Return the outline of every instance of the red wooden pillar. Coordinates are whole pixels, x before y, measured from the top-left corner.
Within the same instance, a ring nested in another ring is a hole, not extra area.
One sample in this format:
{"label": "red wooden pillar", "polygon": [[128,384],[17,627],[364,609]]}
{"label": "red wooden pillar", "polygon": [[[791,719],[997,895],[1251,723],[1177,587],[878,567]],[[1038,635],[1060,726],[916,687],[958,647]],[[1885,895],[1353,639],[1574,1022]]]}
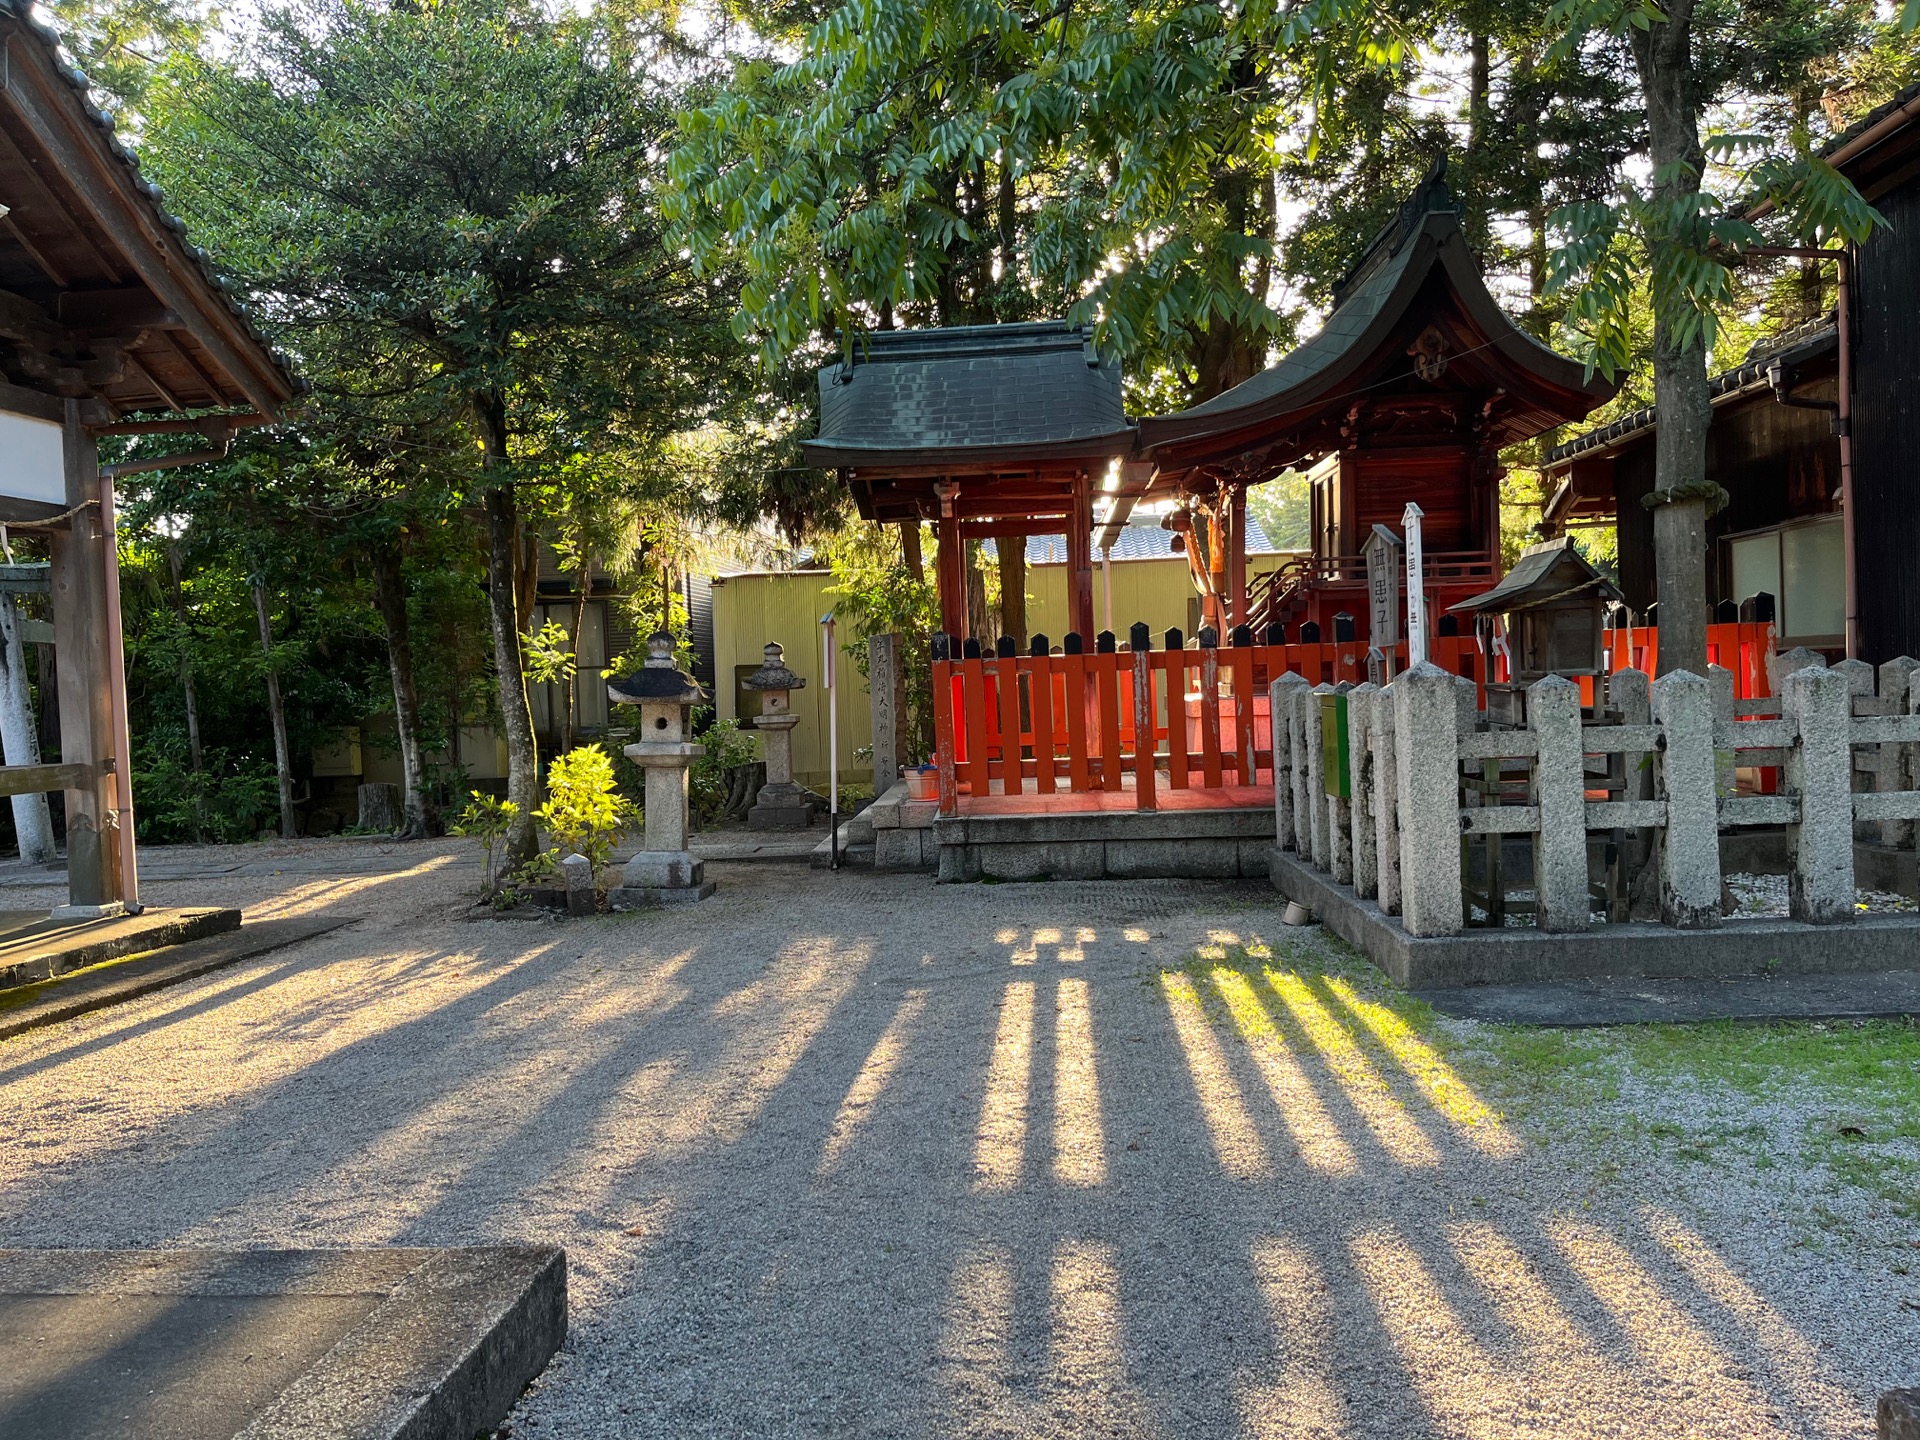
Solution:
{"label": "red wooden pillar", "polygon": [[940,606],[942,631],[963,641],[969,635],[964,547],[959,519],[944,516],[937,523],[938,551],[936,582]]}
{"label": "red wooden pillar", "polygon": [[1097,630],[1093,597],[1092,542],[1093,517],[1091,481],[1083,472],[1076,479],[1067,537],[1069,569],[1069,597],[1070,620],[1073,630],[1082,636],[1090,653]]}
{"label": "red wooden pillar", "polygon": [[1231,505],[1228,592],[1230,607],[1230,625],[1237,626],[1247,623],[1248,611],[1247,578],[1247,493],[1245,485],[1234,485],[1231,492]]}

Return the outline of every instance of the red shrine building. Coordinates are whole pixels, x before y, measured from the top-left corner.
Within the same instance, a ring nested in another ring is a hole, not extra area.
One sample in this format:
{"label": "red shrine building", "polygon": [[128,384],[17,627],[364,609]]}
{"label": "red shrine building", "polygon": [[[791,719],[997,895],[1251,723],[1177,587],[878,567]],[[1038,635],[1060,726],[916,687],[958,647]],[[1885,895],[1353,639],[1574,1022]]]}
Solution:
{"label": "red shrine building", "polygon": [[[1409,502],[1421,507],[1428,616],[1489,589],[1500,578],[1499,451],[1584,416],[1613,396],[1615,388],[1516,328],[1490,295],[1462,231],[1457,207],[1438,164],[1336,289],[1334,310],[1315,337],[1242,385],[1180,413],[1127,421],[1117,367],[1097,356],[1087,333],[1058,323],[876,333],[859,338],[849,361],[820,371],[821,435],[805,447],[810,463],[839,470],[864,519],[935,522],[941,542],[938,572],[945,630],[965,638],[963,539],[1065,533],[1071,562],[1070,609],[1083,640],[1093,631],[1092,568],[1095,550],[1112,546],[1137,504],[1167,502],[1170,548],[1185,548],[1207,617],[1219,632],[1245,623],[1265,639],[1309,624],[1333,640],[1336,617],[1352,616],[1358,640],[1368,639],[1364,540],[1380,525],[1398,534]],[[1293,469],[1311,477],[1311,549],[1249,587],[1245,561],[1245,491]]]}

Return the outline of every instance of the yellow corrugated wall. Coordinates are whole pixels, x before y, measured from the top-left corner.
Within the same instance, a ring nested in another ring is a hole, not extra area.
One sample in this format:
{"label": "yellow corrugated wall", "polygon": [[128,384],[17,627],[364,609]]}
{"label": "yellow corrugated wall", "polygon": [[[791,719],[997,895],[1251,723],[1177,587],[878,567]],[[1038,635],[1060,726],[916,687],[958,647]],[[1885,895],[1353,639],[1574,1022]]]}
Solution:
{"label": "yellow corrugated wall", "polygon": [[[769,640],[784,645],[786,666],[807,680],[807,687],[793,695],[791,709],[802,718],[792,733],[796,779],[825,794],[829,764],[828,716],[823,675],[821,616],[834,608],[836,598],[825,593],[835,580],[829,571],[792,572],[739,574],[714,578],[713,599],[717,712],[722,717],[737,717],[735,676],[738,667],[757,668]],[[871,745],[870,703],[862,674],[843,648],[849,636],[841,626],[842,656],[836,706],[839,718],[840,776],[843,784],[871,785],[871,763],[855,759],[855,751]]]}

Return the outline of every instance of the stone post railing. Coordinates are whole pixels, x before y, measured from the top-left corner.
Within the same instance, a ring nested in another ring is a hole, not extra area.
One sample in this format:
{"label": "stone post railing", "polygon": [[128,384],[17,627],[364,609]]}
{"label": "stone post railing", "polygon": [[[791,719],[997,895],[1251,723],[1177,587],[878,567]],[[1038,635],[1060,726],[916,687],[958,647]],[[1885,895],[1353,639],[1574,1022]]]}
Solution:
{"label": "stone post railing", "polygon": [[1377,838],[1374,796],[1376,788],[1373,756],[1370,741],[1374,709],[1381,691],[1378,685],[1368,680],[1347,693],[1348,742],[1351,791],[1349,802],[1353,887],[1360,898],[1374,898],[1377,892]]}
{"label": "stone post railing", "polygon": [[1325,791],[1324,760],[1321,732],[1322,714],[1319,696],[1333,693],[1332,685],[1322,684],[1314,687],[1300,698],[1301,738],[1306,751],[1307,809],[1309,821],[1311,860],[1322,871],[1332,872],[1332,848]]}
{"label": "stone post railing", "polygon": [[1395,742],[1395,697],[1391,685],[1376,695],[1371,706],[1370,742],[1371,746],[1378,904],[1386,914],[1400,914],[1402,846],[1398,820],[1398,775]]}
{"label": "stone post railing", "polygon": [[1295,693],[1308,687],[1303,676],[1288,671],[1272,682],[1269,692],[1274,767],[1276,843],[1281,849],[1298,850],[1295,828],[1297,798],[1301,788],[1297,776],[1299,757],[1294,749],[1295,719],[1294,715]]}
{"label": "stone post railing", "polygon": [[[1916,712],[1915,704],[1920,701],[1920,686],[1913,685],[1920,663],[1903,655],[1882,663],[1878,670],[1879,696],[1887,713],[1898,716]],[[1887,742],[1879,746],[1874,769],[1874,791],[1884,793],[1907,790],[1920,782],[1914,764],[1916,746],[1907,743]],[[1894,819],[1879,821],[1878,840],[1887,847],[1906,848],[1915,844],[1915,828],[1912,820]]]}
{"label": "stone post railing", "polygon": [[1404,928],[1414,936],[1454,934],[1461,928],[1463,915],[1458,788],[1458,720],[1455,677],[1429,662],[1420,662],[1392,682],[1398,794],[1397,805],[1401,843],[1401,899]]}
{"label": "stone post railing", "polygon": [[1820,924],[1845,922],[1854,918],[1853,811],[1851,788],[1850,707],[1849,679],[1845,673],[1810,666],[1785,675],[1781,684],[1783,715],[1793,723],[1798,740],[1787,756],[1787,784],[1799,801],[1799,822],[1788,826],[1790,912],[1794,919]]}
{"label": "stone post railing", "polygon": [[1527,690],[1527,720],[1536,742],[1534,798],[1538,807],[1539,825],[1534,835],[1535,884],[1540,928],[1552,931],[1584,930],[1591,923],[1586,836],[1584,762],[1581,740],[1581,701],[1578,686],[1562,676],[1550,675],[1534,683]]}
{"label": "stone post railing", "polygon": [[1716,718],[1712,682],[1686,671],[1672,671],[1651,686],[1651,710],[1663,729],[1664,747],[1659,753],[1659,770],[1667,808],[1667,830],[1661,848],[1661,917],[1664,923],[1680,928],[1709,928],[1720,924],[1721,876],[1718,814],[1720,787],[1715,739]]}

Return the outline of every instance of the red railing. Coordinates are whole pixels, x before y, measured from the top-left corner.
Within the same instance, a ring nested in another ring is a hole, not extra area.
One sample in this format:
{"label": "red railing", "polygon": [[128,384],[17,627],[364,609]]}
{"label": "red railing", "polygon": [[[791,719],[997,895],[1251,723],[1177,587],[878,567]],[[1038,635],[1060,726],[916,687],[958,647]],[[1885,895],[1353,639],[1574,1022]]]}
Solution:
{"label": "red railing", "polygon": [[[1733,673],[1735,694],[1737,700],[1765,699],[1772,695],[1766,660],[1774,652],[1775,634],[1771,621],[1710,624],[1707,631],[1708,663],[1722,666]],[[1651,676],[1657,672],[1658,630],[1645,627],[1604,631],[1608,671],[1636,668]]]}
{"label": "red railing", "polygon": [[[932,687],[941,814],[955,814],[960,796],[1115,792],[1133,788],[1135,809],[1156,810],[1158,790],[1212,790],[1272,783],[1272,758],[1267,686],[1289,670],[1315,684],[1365,681],[1367,647],[1357,642],[1012,656],[934,661]],[[1485,685],[1485,657],[1472,637],[1437,637],[1430,646],[1434,663]],[[1405,668],[1405,646],[1396,649],[1396,668]]]}

